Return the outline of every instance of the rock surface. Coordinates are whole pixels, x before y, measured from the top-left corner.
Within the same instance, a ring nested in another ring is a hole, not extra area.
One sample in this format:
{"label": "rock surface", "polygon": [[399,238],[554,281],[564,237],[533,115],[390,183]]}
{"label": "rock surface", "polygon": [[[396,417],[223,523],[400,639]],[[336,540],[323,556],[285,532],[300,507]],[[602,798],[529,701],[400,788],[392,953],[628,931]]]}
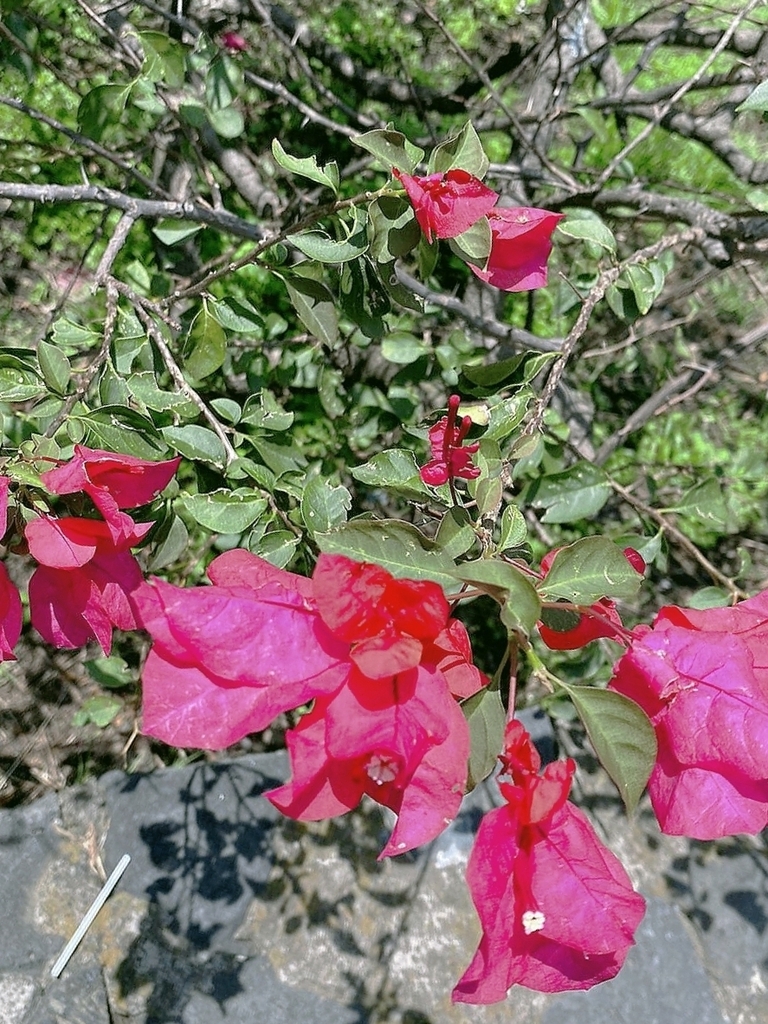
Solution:
{"label": "rock surface", "polygon": [[[627,822],[612,800],[591,791],[585,774],[586,802],[650,904],[625,968],[615,980],[587,992],[545,996],[516,988],[503,1004],[487,1007],[452,1006],[449,991],[474,952],[479,929],[462,876],[477,823],[498,796],[493,783],[483,784],[466,800],[459,818],[428,850],[378,863],[388,826],[378,808],[307,827],[282,819],[261,794],[286,778],[286,760],[278,753],[213,764],[203,763],[141,775],[109,774],[94,783],[0,814],[0,892],[6,925],[0,932],[0,1024],[298,1024],[510,1024],[673,1024],[768,1024],[768,852],[765,838],[697,844],[660,836],[648,811]],[[109,872],[126,852],[133,861],[59,979],[51,978],[50,967],[102,884],[98,870]]]}

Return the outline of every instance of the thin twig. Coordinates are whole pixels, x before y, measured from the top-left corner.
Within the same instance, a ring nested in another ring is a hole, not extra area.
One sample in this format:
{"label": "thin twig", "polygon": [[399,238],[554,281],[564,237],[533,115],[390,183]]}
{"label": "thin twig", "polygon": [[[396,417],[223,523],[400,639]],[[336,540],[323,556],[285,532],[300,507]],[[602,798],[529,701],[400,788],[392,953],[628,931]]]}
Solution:
{"label": "thin twig", "polygon": [[44,185],[35,185],[13,182],[0,182],[0,198],[27,200],[44,203],[71,202],[93,202],[112,208],[121,210],[135,220],[140,218],[157,219],[180,219],[202,224],[247,240],[258,241],[264,237],[263,229],[223,209],[215,209],[193,200],[175,201],[141,199],[113,189],[95,185],[83,185],[69,186],[48,184]]}

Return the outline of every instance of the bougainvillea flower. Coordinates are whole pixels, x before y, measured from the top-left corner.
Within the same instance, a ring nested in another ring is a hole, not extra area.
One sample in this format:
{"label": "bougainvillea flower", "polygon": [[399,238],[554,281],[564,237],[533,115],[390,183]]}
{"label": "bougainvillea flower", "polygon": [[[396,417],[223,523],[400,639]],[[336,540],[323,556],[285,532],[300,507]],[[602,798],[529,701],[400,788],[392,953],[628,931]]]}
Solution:
{"label": "bougainvillea flower", "polygon": [[321,554],[313,574],[313,595],[322,619],[337,638],[352,645],[349,658],[371,679],[385,678],[414,667],[422,661],[424,642],[434,640],[448,624],[449,607],[442,589],[434,582],[397,579],[380,566],[357,562],[340,555]]}
{"label": "bougainvillea flower", "polygon": [[768,590],[754,597],[733,607],[697,611],[670,606],[661,610],[652,627],[639,634],[616,667],[611,687],[640,704],[656,729],[659,753],[647,787],[662,831],[704,840],[742,833],[756,834],[768,825]]}
{"label": "bougainvillea flower", "polygon": [[38,516],[26,524],[24,532],[30,554],[40,563],[51,568],[71,569],[83,566],[91,560],[99,549],[122,551],[138,544],[152,527],[152,523],[132,524],[132,531],[115,545],[108,524],[99,520],[73,517],[56,518],[45,516]]}
{"label": "bougainvillea flower", "polygon": [[0,541],[7,531],[8,505],[8,500],[9,488],[12,480],[8,477],[0,475]]}
{"label": "bougainvillea flower", "polygon": [[233,31],[228,31],[222,34],[222,42],[225,48],[233,52],[240,52],[244,51],[248,48],[248,44],[244,37],[238,33]]}
{"label": "bougainvillea flower", "polygon": [[457,413],[461,400],[458,395],[451,395],[448,402],[448,414],[431,427],[428,434],[432,459],[420,469],[421,479],[430,486],[439,486],[454,478],[473,479],[480,475],[480,469],[472,464],[472,457],[479,449],[479,442],[463,444],[473,423],[468,415],[457,421]]}
{"label": "bougainvillea flower", "polygon": [[434,664],[444,677],[453,696],[460,700],[470,697],[488,684],[488,678],[472,662],[472,653],[469,637],[463,623],[456,619],[450,619],[445,629],[429,644],[425,646],[423,660],[425,664]]}
{"label": "bougainvillea flower", "polygon": [[470,264],[470,268],[476,276],[492,286],[505,291],[522,291],[544,287],[547,282],[547,261],[552,249],[551,235],[563,215],[540,209],[532,208],[497,207],[488,214],[492,237],[492,246],[486,267],[482,269]]}
{"label": "bougainvillea flower", "polygon": [[21,634],[22,622],[22,603],[17,589],[11,581],[4,565],[0,562],[0,661],[15,660],[13,650]]}
{"label": "bougainvillea flower", "polygon": [[277,715],[340,688],[350,672],[349,645],[333,637],[306,592],[312,582],[275,567],[244,551],[228,551],[209,566],[210,587],[179,588],[157,579],[144,586],[137,600],[141,624],[155,641],[143,671],[143,731],[173,745],[220,749],[230,745],[251,732],[264,730]]}
{"label": "bougainvillea flower", "polygon": [[78,568],[59,569],[40,564],[28,581],[31,622],[46,641],[59,648],[77,648],[96,638],[106,655],[110,653],[113,627],[130,631],[139,627],[132,599],[143,582],[140,566],[129,551],[116,549],[111,543],[98,544],[94,557]]}
{"label": "bougainvillea flower", "polygon": [[[553,650],[573,650],[582,647],[598,638],[608,638],[626,645],[628,633],[624,628],[618,611],[612,600],[604,598],[590,606],[589,610],[581,614],[566,612],[568,619],[564,628],[554,628],[553,624],[555,620],[553,616],[549,624],[539,622],[539,633],[546,646]],[[624,551],[625,556],[635,570],[642,574],[645,570],[645,563],[641,555],[634,549],[627,547]],[[542,577],[545,579],[559,548],[546,554],[541,562]],[[557,612],[557,605],[552,611]]]}
{"label": "bougainvillea flower", "polygon": [[492,210],[500,196],[465,170],[455,169],[423,177],[409,175],[394,168],[394,174],[402,183],[415,212],[416,220],[430,243],[434,237],[441,239],[453,238],[461,234]]}
{"label": "bougainvillea flower", "polygon": [[88,494],[106,521],[116,542],[130,534],[134,524],[130,516],[120,510],[141,506],[153,500],[168,484],[178,468],[180,457],[156,463],[132,456],[91,449],[81,445],[75,445],[75,456],[60,466],[41,474],[42,483],[50,492],[61,495],[82,491]]}
{"label": "bougainvillea flower", "polygon": [[508,780],[499,785],[507,804],[488,812],[481,823],[467,869],[467,881],[484,931],[476,955],[453,991],[453,1001],[486,1004],[501,1001],[515,983],[544,993],[587,989],[614,976],[622,966],[644,912],[645,900],[635,892],[620,862],[599,841],[588,819],[566,800],[575,766],[571,760],[551,764],[539,775],[539,757],[527,733],[516,720],[508,726],[503,760]]}
{"label": "bougainvillea flower", "polygon": [[318,820],[354,809],[365,794],[398,814],[398,822],[380,857],[401,854],[435,838],[457,814],[466,783],[469,738],[466,720],[450,695],[441,674],[422,666],[387,680],[371,680],[354,671],[348,684],[335,696],[317,701],[311,712],[286,737],[293,773],[290,782],[266,795],[285,815],[302,820]]}

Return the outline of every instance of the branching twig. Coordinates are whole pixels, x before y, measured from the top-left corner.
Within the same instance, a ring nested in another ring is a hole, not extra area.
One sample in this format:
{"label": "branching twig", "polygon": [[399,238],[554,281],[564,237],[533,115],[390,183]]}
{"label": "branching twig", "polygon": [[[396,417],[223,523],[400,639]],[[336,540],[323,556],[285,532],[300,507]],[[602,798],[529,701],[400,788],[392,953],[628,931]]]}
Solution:
{"label": "branching twig", "polygon": [[214,209],[194,201],[173,201],[140,199],[113,189],[100,186],[82,185],[68,186],[48,184],[44,185],[34,185],[12,182],[0,182],[0,198],[27,200],[38,202],[91,202],[121,210],[135,220],[140,218],[157,219],[182,219],[209,226],[226,233],[250,240],[261,240],[264,236],[263,229],[223,209]]}
{"label": "branching twig", "polygon": [[539,432],[545,411],[550,403],[576,345],[586,332],[593,311],[610,286],[615,283],[625,269],[657,257],[663,252],[679,244],[701,240],[705,234],[699,229],[690,229],[670,236],[666,236],[659,241],[638,251],[620,264],[603,272],[586,298],[574,325],[562,345],[559,356],[552,365],[541,395],[537,401],[532,415],[522,433],[523,438]]}

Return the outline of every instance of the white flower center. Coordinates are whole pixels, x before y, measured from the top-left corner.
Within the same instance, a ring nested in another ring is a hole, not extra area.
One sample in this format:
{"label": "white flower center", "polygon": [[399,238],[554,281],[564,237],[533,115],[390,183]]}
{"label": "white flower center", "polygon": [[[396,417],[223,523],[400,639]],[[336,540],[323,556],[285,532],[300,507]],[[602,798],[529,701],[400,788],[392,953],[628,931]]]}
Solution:
{"label": "white flower center", "polygon": [[380,754],[373,754],[367,763],[366,767],[366,771],[370,778],[378,785],[393,782],[396,778],[398,773],[396,761],[391,756]]}
{"label": "white flower center", "polygon": [[542,930],[545,923],[545,915],[540,911],[525,911],[522,916],[522,924],[526,935]]}

